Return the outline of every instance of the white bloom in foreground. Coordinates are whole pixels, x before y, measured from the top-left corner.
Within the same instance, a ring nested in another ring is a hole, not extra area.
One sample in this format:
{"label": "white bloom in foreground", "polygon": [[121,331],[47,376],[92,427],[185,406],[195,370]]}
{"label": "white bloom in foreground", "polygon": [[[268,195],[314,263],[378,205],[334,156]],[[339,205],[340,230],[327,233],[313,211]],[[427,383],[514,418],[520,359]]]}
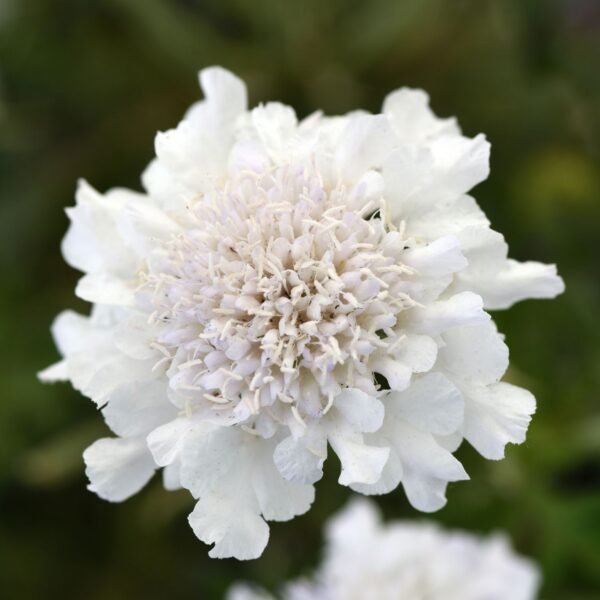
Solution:
{"label": "white bloom in foreground", "polygon": [[[539,584],[539,572],[532,562],[513,553],[507,539],[499,534],[483,539],[462,531],[446,531],[431,523],[400,521],[382,525],[376,507],[368,501],[361,500],[353,502],[331,521],[327,529],[327,538],[323,563],[312,578],[292,583],[285,588],[281,596],[285,600],[530,600],[536,597]],[[273,600],[266,592],[239,583],[231,589],[226,600]]]}
{"label": "white bloom in foreground", "polygon": [[101,195],[84,182],[79,185],[76,207],[66,210],[72,223],[62,245],[67,263],[84,272],[75,293],[93,304],[90,318],[68,311],[58,316],[52,331],[64,360],[41,374],[43,381],[66,379],[97,404],[116,437],[99,440],[84,453],[91,489],[104,498],[118,502],[137,492],[161,466],[166,488],[186,487],[198,501],[188,521],[199,538],[214,546],[210,556],[246,559],[260,556],[268,540],[267,520],[287,520],[308,510],[330,446],[341,461],[340,483],[364,493],[387,493],[402,484],[412,505],[428,512],[444,506],[446,483],[468,477],[452,453],[465,437],[485,458],[501,459],[507,442],[522,443],[535,403],[529,392],[500,381],[508,366],[508,349],[484,309],[505,308],[522,299],[552,297],[564,290],[553,266],[507,260],[507,246],[467,192],[487,176],[489,147],[483,136],[463,138],[454,120],[437,120],[423,91],[402,89],[386,97],[382,115],[358,113],[330,118],[317,113],[300,122],[291,108],[275,102],[247,111],[245,84],[222,68],[209,68],[199,74],[206,99],[191,108],[177,128],[156,136],[156,158],[143,175],[145,195],[118,188]]}

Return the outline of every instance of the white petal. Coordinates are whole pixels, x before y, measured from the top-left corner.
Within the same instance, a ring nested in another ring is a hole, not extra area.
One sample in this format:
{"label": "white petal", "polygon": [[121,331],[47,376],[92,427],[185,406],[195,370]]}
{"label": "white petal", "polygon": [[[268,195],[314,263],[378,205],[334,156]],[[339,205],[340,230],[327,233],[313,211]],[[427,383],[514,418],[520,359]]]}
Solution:
{"label": "white petal", "polygon": [[232,428],[201,426],[189,431],[185,437],[181,454],[181,484],[197,498],[212,491],[220,486],[223,479],[230,479],[234,476],[230,472],[239,467],[239,463],[246,460],[244,454],[252,449],[242,441],[250,435]]}
{"label": "white petal", "polygon": [[409,500],[414,507],[425,512],[430,512],[438,510],[446,504],[445,491],[447,482],[469,479],[461,464],[452,454],[440,446],[431,434],[421,432],[396,420],[395,429],[395,442],[394,446],[402,462],[404,470],[402,482],[406,493]]}
{"label": "white petal", "polygon": [[349,192],[347,201],[349,206],[359,208],[367,204],[372,201],[377,201],[383,197],[384,193],[384,181],[382,175],[376,171],[367,171],[356,183]]}
{"label": "white petal", "polygon": [[157,332],[152,326],[148,324],[148,316],[143,313],[132,312],[118,323],[115,330],[113,340],[115,347],[128,357],[140,360],[144,360],[154,358],[158,361],[157,352],[151,345],[156,338]]}
{"label": "white petal", "polygon": [[441,435],[447,435],[456,431],[462,423],[464,414],[464,402],[459,390],[441,373],[433,372],[414,379],[408,389],[403,392],[392,392],[386,400],[386,406],[399,418],[421,431]]}
{"label": "white petal", "polygon": [[446,135],[460,135],[460,131],[454,118],[444,119],[437,118],[429,107],[429,97],[427,93],[420,89],[401,88],[387,95],[384,100],[382,112],[387,116],[397,136],[403,141],[420,141]]}
{"label": "white petal", "polygon": [[[374,484],[353,484],[350,486],[352,490],[365,495],[381,495],[386,494],[396,489],[401,482],[404,474],[404,470],[398,453],[390,446],[389,457],[382,471],[380,478]],[[381,443],[384,444],[389,443],[386,437]],[[369,443],[374,443],[374,440],[368,439]]]}
{"label": "white petal", "polygon": [[84,300],[94,303],[107,304],[121,306],[131,306],[134,302],[134,288],[126,282],[108,273],[87,274],[79,280],[75,290],[75,294]]}
{"label": "white petal", "polygon": [[176,417],[176,409],[169,401],[167,397],[167,382],[160,380],[151,380],[137,383],[129,383],[118,387],[110,394],[107,404],[102,410],[107,424],[115,434],[126,437],[142,436],[147,434],[160,425]]}
{"label": "white petal", "polygon": [[90,481],[88,488],[103,499],[115,502],[123,501],[138,492],[149,480],[152,476],[156,466],[146,446],[143,438],[104,438],[96,441],[84,451],[83,456],[86,466],[86,473]]}
{"label": "white petal", "polygon": [[430,335],[437,335],[448,329],[459,325],[474,324],[487,321],[491,318],[483,309],[483,301],[481,297],[471,292],[462,292],[453,296],[446,300],[436,301],[424,306],[411,309],[407,316],[409,320],[408,325],[413,332]]}
{"label": "white petal", "polygon": [[412,505],[417,509],[428,512],[437,510],[445,504],[445,489],[448,482],[469,478],[462,466],[447,449],[440,445],[432,434],[421,431],[398,418],[391,408],[386,413],[386,419],[380,431],[367,436],[367,442],[390,446],[390,457],[384,468],[380,479],[373,485],[353,485],[352,488],[364,494],[376,494],[387,493],[395,488],[401,480],[408,498]]}
{"label": "white petal", "polygon": [[435,438],[438,444],[453,454],[460,446],[464,438],[461,432],[456,432],[449,435],[435,435]]}
{"label": "white petal", "polygon": [[177,461],[168,465],[163,468],[163,484],[164,488],[168,491],[172,491],[177,490],[182,488],[180,477],[180,465]]}
{"label": "white petal", "polygon": [[358,483],[371,484],[375,483],[379,478],[389,455],[389,448],[370,446],[366,445],[360,435],[330,435],[329,440],[331,445],[341,462],[342,470],[338,481],[342,485],[349,485]]}
{"label": "white petal", "polygon": [[326,442],[323,438],[321,446],[318,450],[308,447],[303,439],[296,439],[292,436],[288,436],[277,445],[274,452],[273,459],[277,468],[284,479],[301,483],[310,484],[314,483],[322,477],[323,473],[322,468],[327,453]]}
{"label": "white petal", "polygon": [[118,387],[124,384],[145,381],[152,378],[152,368],[154,361],[141,361],[129,358],[114,351],[103,356],[97,355],[95,364],[93,352],[80,353],[69,361],[69,369],[74,385],[78,384],[75,374],[75,370],[89,371],[89,377],[82,376],[84,385],[80,388],[82,393],[87,396],[100,407],[108,400],[108,396]]}
{"label": "white petal", "polygon": [[55,319],[52,325],[51,330],[54,341],[62,356],[68,356],[84,349],[97,342],[101,342],[105,339],[105,335],[101,332],[95,333],[89,317],[84,316],[70,310],[67,310],[60,313]]}
{"label": "white petal", "polygon": [[185,209],[185,201],[178,192],[177,187],[168,169],[155,157],[147,166],[143,172],[141,178],[143,188],[149,193],[149,199],[165,209],[172,209],[176,206],[180,211]]}
{"label": "white petal", "polygon": [[504,267],[494,277],[473,282],[475,288],[483,296],[486,308],[493,310],[510,308],[514,303],[527,299],[538,299],[553,298],[564,292],[565,286],[563,280],[557,273],[556,266],[532,261],[521,263],[508,258]]}
{"label": "white petal", "polygon": [[195,421],[186,417],[179,417],[153,430],[147,437],[147,443],[150,451],[157,465],[162,466],[169,465],[179,458],[187,434],[197,425]]}
{"label": "white petal", "polygon": [[118,215],[124,203],[132,197],[142,196],[125,190],[114,190],[102,196],[85,181],[80,181],[76,194],[76,206],[66,210],[71,223],[62,243],[62,253],[67,263],[73,267],[87,273],[109,272],[115,275],[127,276],[135,270],[135,257],[120,239],[117,230]]}
{"label": "white petal", "polygon": [[406,222],[406,235],[428,241],[432,241],[438,238],[450,235],[460,236],[460,232],[466,229],[483,229],[489,227],[489,221],[474,199],[466,194],[444,201],[437,202],[418,214],[412,214]]}
{"label": "white petal", "polygon": [[[435,512],[444,507],[447,502],[446,495],[446,491],[448,480],[441,478],[433,477],[429,477],[418,472],[407,470],[403,477],[403,486],[408,499],[412,506],[424,512]],[[467,477],[461,477],[461,479],[467,479]]]}
{"label": "white petal", "polygon": [[423,197],[427,198],[430,193],[429,187],[432,186],[432,177],[438,177],[433,168],[433,155],[428,148],[414,144],[403,144],[392,151],[383,162],[382,171],[385,182],[386,197],[391,218],[395,219],[421,213],[433,203],[422,202]]}
{"label": "white petal", "polygon": [[389,356],[385,355],[381,355],[371,361],[370,366],[373,372],[383,375],[389,384],[390,389],[400,391],[404,390],[409,386],[412,375],[412,371],[409,366],[398,360],[395,360]]}
{"label": "white petal", "polygon": [[384,414],[384,408],[382,403],[376,398],[372,397],[357,389],[350,388],[346,388],[334,398],[334,406],[341,414],[354,432],[369,432],[376,431],[382,425]]}
{"label": "white petal", "polygon": [[162,210],[150,202],[148,198],[143,197],[133,199],[126,203],[121,212],[118,224],[119,233],[126,244],[135,251],[139,257],[144,258],[150,253],[161,240],[167,240],[180,230],[180,226]]}
{"label": "white petal", "polygon": [[201,70],[199,74],[199,80],[206,99],[207,104],[214,106],[215,113],[219,115],[223,122],[231,121],[232,120],[247,109],[247,92],[245,84],[242,80],[228,70],[218,66],[213,66]]}
{"label": "white petal", "polygon": [[429,244],[413,248],[405,252],[402,257],[402,261],[407,265],[415,269],[420,276],[429,277],[439,277],[457,272],[466,267],[468,263],[462,252],[460,241],[454,236],[446,236],[436,240]]}
{"label": "white petal", "polygon": [[259,443],[258,452],[254,459],[254,472],[252,483],[262,515],[266,520],[287,521],[298,515],[303,514],[308,511],[314,500],[314,486],[285,480],[278,471],[273,461],[273,449],[271,444]]}
{"label": "white petal", "polygon": [[418,145],[405,144],[397,148],[387,157],[383,166],[383,173],[386,184],[386,193],[392,217],[414,218],[431,210],[437,204],[452,201],[468,192],[472,187],[486,178],[489,172],[489,144],[483,135],[479,135],[472,139],[460,136],[439,137],[426,147]]}
{"label": "white petal", "polygon": [[336,165],[343,181],[357,181],[367,170],[382,166],[384,160],[395,144],[395,137],[387,119],[384,115],[361,115],[350,120],[343,134],[338,147],[335,158]]}
{"label": "white petal", "polygon": [[48,367],[37,373],[38,379],[43,383],[51,383],[65,381],[69,380],[68,366],[66,361],[62,360]]}
{"label": "white petal", "polygon": [[443,338],[446,345],[439,350],[439,364],[444,371],[450,374],[451,379],[470,380],[486,384],[494,383],[500,380],[508,367],[508,349],[492,322],[483,324],[462,326],[453,328],[443,333]]}
{"label": "white petal", "polygon": [[227,495],[209,494],[200,499],[188,519],[189,523],[197,537],[207,544],[215,544],[208,555],[213,558],[228,558],[233,557],[239,560],[257,559],[263,552],[269,537],[269,529],[266,523],[252,507],[244,504],[246,499],[242,494]]}
{"label": "white petal", "polygon": [[203,426],[194,429],[185,436],[181,453],[181,483],[199,499],[194,510],[189,517],[189,521],[196,535],[207,544],[215,544],[209,555],[216,558],[234,557],[241,560],[257,558],[263,551],[268,539],[268,527],[260,515],[260,507],[252,483],[256,460],[257,440],[245,432],[231,428],[207,427]]}
{"label": "white petal", "polygon": [[487,227],[468,227],[458,233],[461,249],[468,261],[468,267],[460,274],[459,278],[464,278],[469,281],[476,281],[480,279],[493,278],[498,271],[504,266],[508,251],[508,246],[501,234]]}
{"label": "white petal", "polygon": [[230,153],[229,160],[229,168],[232,173],[248,170],[259,173],[263,172],[268,168],[269,162],[269,158],[263,145],[258,140],[252,139],[247,140],[240,140],[234,145]]}
{"label": "white petal", "polygon": [[504,457],[504,448],[507,443],[521,444],[525,439],[527,429],[532,415],[535,411],[535,397],[525,389],[503,382],[488,386],[465,386],[463,390],[465,397],[465,410],[464,437],[487,459],[500,459]]}
{"label": "white petal", "polygon": [[297,131],[297,120],[295,112],[291,107],[275,102],[271,102],[253,109],[251,114],[253,125],[267,155],[278,162],[282,160],[285,149],[290,142]]}
{"label": "white petal", "polygon": [[[246,106],[246,89],[242,81],[232,74],[218,66],[200,71],[200,81],[205,93],[206,99],[191,108],[176,128],[157,135],[155,139],[155,148],[157,157],[163,168],[159,189],[164,188],[166,182],[171,181],[174,185],[174,192],[179,196],[201,192],[210,187],[214,177],[220,177],[226,172],[228,155],[233,141],[233,133],[238,115],[242,114]],[[152,172],[146,176],[146,181],[153,184],[156,180],[157,171],[155,167]]]}
{"label": "white petal", "polygon": [[443,181],[446,190],[452,190],[455,196],[466,193],[476,185],[486,179],[489,174],[489,166],[490,144],[481,133],[472,139],[460,136],[452,136],[440,138],[434,141],[431,146],[435,165],[437,170],[444,174]]}
{"label": "white petal", "polygon": [[429,371],[435,363],[438,351],[438,346],[434,339],[426,335],[407,334],[403,341],[394,352],[395,358],[410,368],[412,372],[420,373]]}

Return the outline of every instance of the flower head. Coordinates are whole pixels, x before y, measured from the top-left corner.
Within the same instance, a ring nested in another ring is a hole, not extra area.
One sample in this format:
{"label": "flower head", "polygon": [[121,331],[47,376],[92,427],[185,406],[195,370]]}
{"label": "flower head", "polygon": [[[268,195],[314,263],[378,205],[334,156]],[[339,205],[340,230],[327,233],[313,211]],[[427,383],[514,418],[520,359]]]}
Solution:
{"label": "flower head", "polygon": [[310,116],[299,122],[291,108],[273,102],[248,111],[244,83],[222,68],[209,68],[199,74],[206,99],[191,108],[177,128],[156,136],[156,158],[143,174],[144,194],[116,188],[103,195],[81,182],[75,207],[67,210],[71,225],[62,245],[66,262],[84,272],[75,293],[94,305],[89,318],[68,311],[58,316],[52,331],[64,359],[41,374],[45,381],[66,379],[97,404],[116,437],[99,440],[84,452],[91,489],[104,498],[118,502],[137,492],[161,466],[166,488],[185,486],[198,500],[189,522],[200,539],[215,544],[211,556],[259,557],[268,540],[267,520],[287,520],[308,510],[330,446],[342,463],[339,482],[363,493],[387,493],[402,484],[412,505],[428,512],[444,506],[446,483],[468,477],[452,453],[464,438],[488,459],[502,458],[506,442],[522,443],[535,403],[529,392],[500,381],[508,365],[508,351],[485,309],[504,308],[521,299],[556,296],[564,287],[553,266],[507,260],[507,246],[467,192],[487,176],[489,146],[484,137],[464,138],[454,120],[434,117],[424,92],[402,89],[386,97],[382,115],[354,113],[341,117]]}
{"label": "flower head", "polygon": [[[431,523],[400,521],[382,525],[375,505],[365,500],[353,502],[329,523],[323,562],[312,578],[293,582],[284,589],[281,597],[286,600],[395,600],[399,598],[415,600],[533,600],[537,595],[539,576],[537,568],[527,559],[514,555],[505,536],[497,534],[483,539],[462,531],[445,531]],[[227,600],[274,600],[268,593],[245,584],[235,584],[228,593]]]}

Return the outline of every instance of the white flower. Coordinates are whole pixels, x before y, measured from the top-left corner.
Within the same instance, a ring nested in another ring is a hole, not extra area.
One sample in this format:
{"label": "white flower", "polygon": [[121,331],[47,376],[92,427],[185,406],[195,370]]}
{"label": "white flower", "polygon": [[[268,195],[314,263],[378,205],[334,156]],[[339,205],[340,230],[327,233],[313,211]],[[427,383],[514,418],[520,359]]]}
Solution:
{"label": "white flower", "polygon": [[317,113],[299,122],[291,108],[275,102],[247,111],[245,84],[222,68],[209,68],[199,74],[206,99],[191,108],[176,129],[156,135],[156,158],[142,176],[146,194],[116,188],[103,196],[82,181],[74,208],[66,210],[72,223],[62,245],[66,262],[84,272],[75,293],[94,305],[90,318],[68,311],[58,316],[52,331],[64,360],[41,374],[45,381],[66,379],[97,404],[116,437],[97,441],[84,453],[91,489],[104,498],[118,502],[137,492],[160,466],[167,488],[186,487],[198,500],[189,522],[200,540],[215,544],[210,556],[246,559],[260,556],[269,538],[265,520],[287,520],[308,510],[330,446],[343,464],[339,482],[364,493],[386,493],[402,483],[413,506],[430,512],[443,506],[446,483],[468,477],[452,453],[465,437],[485,458],[501,459],[506,442],[522,443],[535,401],[527,391],[499,381],[508,367],[508,350],[484,308],[504,308],[526,297],[552,297],[564,290],[553,266],[507,260],[507,246],[467,192],[487,176],[489,145],[483,136],[463,138],[454,120],[437,120],[423,91],[402,89],[386,97],[382,115],[358,113],[329,118]]}
{"label": "white flower", "polygon": [[[531,561],[514,554],[507,539],[497,534],[487,538],[480,538],[463,531],[445,531],[433,523],[398,521],[382,526],[378,512],[370,501],[356,499],[329,523],[323,563],[312,578],[294,582],[284,588],[281,598],[287,600],[534,600],[540,583],[538,570]],[[273,600],[268,593],[245,584],[235,584],[227,595],[227,600]]]}

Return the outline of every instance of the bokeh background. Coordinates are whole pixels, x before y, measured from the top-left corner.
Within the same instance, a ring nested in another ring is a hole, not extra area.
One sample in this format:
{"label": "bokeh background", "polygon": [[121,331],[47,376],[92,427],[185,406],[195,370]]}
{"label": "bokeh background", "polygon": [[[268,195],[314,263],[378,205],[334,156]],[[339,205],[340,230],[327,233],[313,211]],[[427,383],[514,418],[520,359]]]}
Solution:
{"label": "bokeh background", "polygon": [[[591,600],[600,598],[600,67],[600,2],[596,0],[319,0],[0,0],[0,594],[4,598],[118,599],[221,598],[230,581],[247,577],[271,589],[318,564],[322,522],[345,502],[349,494],[335,483],[337,467],[332,460],[312,511],[290,523],[272,524],[270,544],[261,559],[248,563],[212,561],[185,521],[193,502],[186,492],[165,493],[157,477],[140,495],[120,505],[108,505],[86,490],[81,451],[106,430],[93,405],[65,385],[41,386],[34,373],[57,359],[48,329],[54,315],[64,308],[89,309],[72,294],[78,275],[63,263],[58,244],[68,225],[62,207],[72,204],[77,177],[84,177],[101,190],[118,185],[140,189],[139,175],[152,156],[154,132],[174,126],[187,106],[199,98],[196,70],[211,64],[225,65],[247,80],[252,103],[277,99],[293,105],[302,117],[319,107],[333,114],[361,107],[377,112],[384,94],[401,85],[426,88],[439,115],[457,115],[467,135],[485,132],[492,142],[492,175],[474,193],[496,228],[506,235],[514,258],[558,262],[568,292],[556,301],[528,301],[495,316],[511,347],[510,379],[535,391],[539,406],[525,445],[509,448],[506,461],[487,462],[466,445],[458,452],[473,480],[449,486],[449,505],[432,517],[445,524],[478,532],[507,529],[519,551],[542,563],[544,583],[542,597],[549,600]],[[399,490],[377,501],[388,517],[420,518]]]}

